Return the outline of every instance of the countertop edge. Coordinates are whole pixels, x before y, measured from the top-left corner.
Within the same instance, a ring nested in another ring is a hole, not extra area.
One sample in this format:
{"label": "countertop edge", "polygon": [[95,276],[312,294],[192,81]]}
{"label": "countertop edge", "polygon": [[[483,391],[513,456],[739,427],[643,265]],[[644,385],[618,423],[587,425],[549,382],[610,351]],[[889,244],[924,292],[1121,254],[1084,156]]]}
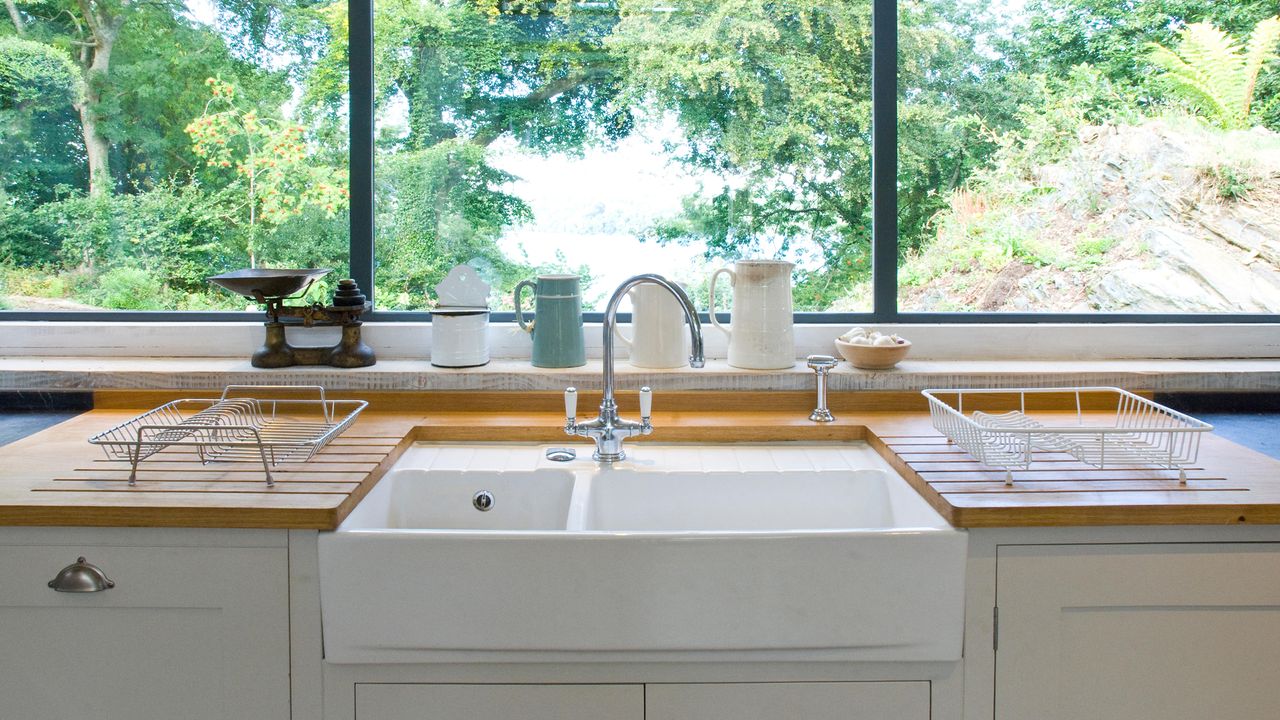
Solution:
{"label": "countertop edge", "polygon": [[[228,384],[318,384],[335,391],[558,391],[569,385],[591,390],[601,385],[601,361],[596,359],[579,368],[555,369],[532,368],[526,361],[497,360],[483,367],[457,370],[437,369],[425,361],[385,360],[370,368],[344,370],[325,367],[300,367],[269,370],[253,368],[247,361],[209,358],[0,357],[0,391],[9,390],[219,389]],[[987,387],[1117,386],[1151,392],[1280,392],[1280,359],[1096,360],[907,360],[894,369],[877,371],[856,369],[843,362],[828,375],[831,391],[916,391],[928,388]],[[730,367],[725,360],[712,359],[701,369],[646,370],[618,362],[618,382],[627,385],[647,385],[666,391],[793,391],[813,389],[813,373],[800,361],[790,369],[771,371],[746,370]]]}

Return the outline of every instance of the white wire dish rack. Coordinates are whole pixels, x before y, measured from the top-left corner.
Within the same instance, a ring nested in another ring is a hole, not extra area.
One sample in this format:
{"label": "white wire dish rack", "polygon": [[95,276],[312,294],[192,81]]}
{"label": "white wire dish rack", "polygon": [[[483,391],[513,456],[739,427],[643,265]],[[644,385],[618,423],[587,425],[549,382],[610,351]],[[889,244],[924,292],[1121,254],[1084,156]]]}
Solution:
{"label": "white wire dish rack", "polygon": [[[1214,429],[1208,424],[1117,387],[1073,387],[1063,388],[981,389],[930,389],[922,392],[928,398],[933,427],[984,465],[1005,469],[1005,485],[1013,485],[1013,469],[1029,469],[1036,451],[1066,453],[1081,462],[1100,469],[1137,465],[1178,471],[1180,483],[1186,484],[1186,467],[1196,461],[1202,434]],[[1028,411],[1028,398],[1038,407],[1057,404],[1045,400],[1074,400],[1074,406]],[[966,415],[965,402],[983,407]],[[1074,424],[1070,420],[1070,411],[1074,410]]]}
{"label": "white wire dish rack", "polygon": [[109,459],[130,461],[129,485],[136,485],[138,465],[141,461],[163,451],[191,452],[203,465],[214,462],[262,462],[268,487],[274,485],[271,468],[282,463],[306,461],[335,437],[347,429],[368,403],[360,400],[327,400],[323,386],[301,386],[231,385],[226,387],[219,398],[181,399],[167,403],[90,438],[89,442],[103,447]]}

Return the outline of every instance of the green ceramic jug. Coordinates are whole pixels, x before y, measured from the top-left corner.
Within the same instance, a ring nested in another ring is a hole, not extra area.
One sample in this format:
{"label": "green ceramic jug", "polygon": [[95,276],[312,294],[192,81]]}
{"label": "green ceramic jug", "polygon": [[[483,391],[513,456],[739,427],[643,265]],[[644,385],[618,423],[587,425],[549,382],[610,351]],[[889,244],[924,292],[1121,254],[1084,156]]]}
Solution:
{"label": "green ceramic jug", "polygon": [[[532,366],[550,368],[578,367],[586,364],[581,301],[580,278],[575,275],[539,275],[536,280],[526,280],[519,283],[514,289],[514,302],[516,319],[520,327],[533,336]],[[533,288],[535,297],[534,321],[526,324],[521,307],[522,290],[526,287]]]}

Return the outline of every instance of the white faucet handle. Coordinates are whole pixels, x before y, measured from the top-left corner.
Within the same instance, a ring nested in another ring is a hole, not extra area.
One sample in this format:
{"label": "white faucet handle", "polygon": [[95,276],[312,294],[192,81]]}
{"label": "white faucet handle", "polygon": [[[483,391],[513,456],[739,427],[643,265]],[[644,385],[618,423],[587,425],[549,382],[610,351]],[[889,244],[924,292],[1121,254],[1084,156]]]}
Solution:
{"label": "white faucet handle", "polygon": [[652,391],[650,387],[644,386],[639,390],[640,414],[643,421],[647,421],[651,418],[652,400]]}
{"label": "white faucet handle", "polygon": [[564,395],[565,407],[565,412],[567,420],[572,423],[576,419],[577,397],[577,390],[573,387],[568,387],[565,391]]}

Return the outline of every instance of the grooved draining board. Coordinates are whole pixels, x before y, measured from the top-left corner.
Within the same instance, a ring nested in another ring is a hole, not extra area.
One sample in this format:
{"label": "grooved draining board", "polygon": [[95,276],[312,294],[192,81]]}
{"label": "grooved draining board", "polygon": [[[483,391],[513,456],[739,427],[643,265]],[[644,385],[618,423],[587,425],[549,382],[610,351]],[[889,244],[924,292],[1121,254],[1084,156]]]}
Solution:
{"label": "grooved draining board", "polygon": [[1014,485],[1006,486],[1004,468],[984,465],[937,433],[925,418],[918,422],[872,428],[869,438],[897,470],[956,527],[988,527],[1173,524],[1280,524],[1280,461],[1212,435],[1205,436],[1198,461],[1187,467],[1187,484],[1180,483],[1177,471],[1132,465],[1100,469],[1081,462],[1064,453],[1037,451],[1029,469],[1013,469]]}
{"label": "grooved draining board", "polygon": [[95,410],[0,449],[0,468],[0,525],[98,525],[224,527],[333,528],[394,462],[408,442],[403,439],[413,426],[413,417],[403,414],[367,413],[307,462],[274,465],[275,487],[267,487],[262,465],[248,462],[200,463],[192,452],[165,450],[139,462],[137,486],[129,486],[130,463],[108,459],[101,449],[86,442],[89,436],[130,416],[131,410]]}

